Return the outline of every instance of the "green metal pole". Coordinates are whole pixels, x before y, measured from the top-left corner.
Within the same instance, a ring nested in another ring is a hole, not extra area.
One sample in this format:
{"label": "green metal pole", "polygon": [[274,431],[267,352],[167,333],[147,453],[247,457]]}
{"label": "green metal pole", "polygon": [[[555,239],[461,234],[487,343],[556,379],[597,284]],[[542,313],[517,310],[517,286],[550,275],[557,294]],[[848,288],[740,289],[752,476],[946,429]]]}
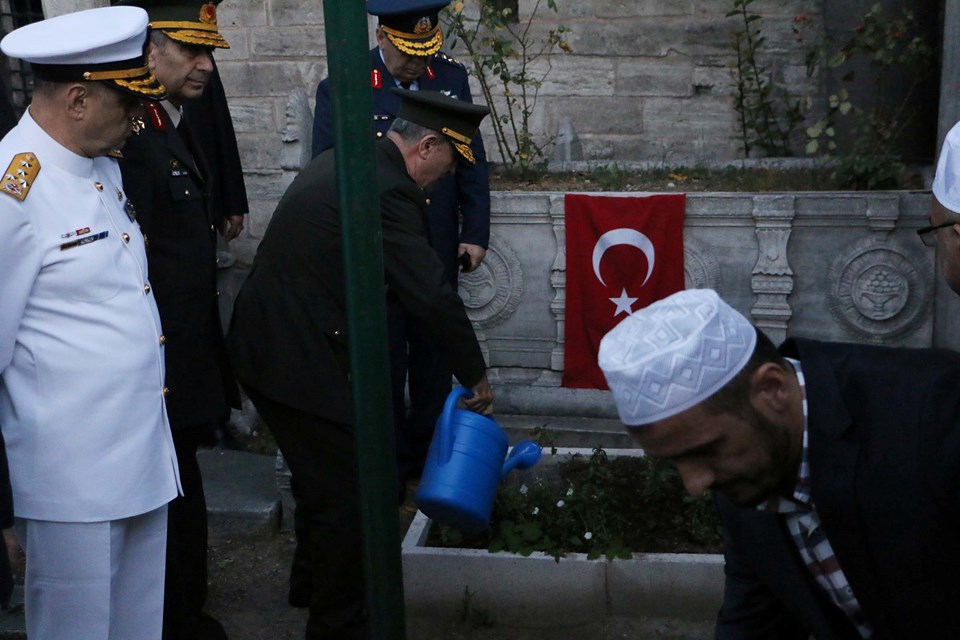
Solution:
{"label": "green metal pole", "polygon": [[405,628],[397,500],[397,481],[388,360],[380,206],[377,185],[371,115],[373,110],[369,76],[368,33],[364,1],[323,0],[332,102],[334,139],[341,218],[352,387],[354,394],[354,423],[357,445],[363,530],[366,591],[372,638],[379,640],[404,640]]}

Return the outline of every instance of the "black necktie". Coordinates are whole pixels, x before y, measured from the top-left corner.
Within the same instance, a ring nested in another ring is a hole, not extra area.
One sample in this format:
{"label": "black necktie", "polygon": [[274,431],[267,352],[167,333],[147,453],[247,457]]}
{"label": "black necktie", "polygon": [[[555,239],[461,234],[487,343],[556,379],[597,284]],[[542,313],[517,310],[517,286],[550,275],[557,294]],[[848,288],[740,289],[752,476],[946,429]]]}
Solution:
{"label": "black necktie", "polygon": [[400,86],[404,89],[409,90],[411,85],[411,82],[400,82]]}

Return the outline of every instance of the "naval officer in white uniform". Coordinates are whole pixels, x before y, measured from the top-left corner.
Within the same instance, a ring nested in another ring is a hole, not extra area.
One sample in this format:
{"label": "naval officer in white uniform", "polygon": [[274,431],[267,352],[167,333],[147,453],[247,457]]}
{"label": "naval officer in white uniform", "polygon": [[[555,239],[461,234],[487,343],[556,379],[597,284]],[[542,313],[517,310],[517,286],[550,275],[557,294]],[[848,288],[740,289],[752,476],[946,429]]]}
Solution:
{"label": "naval officer in white uniform", "polygon": [[18,537],[27,555],[25,603],[28,636],[33,640],[106,640],[161,638],[167,503],[179,493],[177,465],[164,403],[164,336],[148,278],[145,243],[125,194],[115,156],[141,115],[138,97],[161,98],[165,90],[149,72],[143,57],[148,18],[144,10],[131,7],[108,7],[68,14],[16,29],[0,42],[4,54],[30,62],[37,80],[32,102],[17,126],[0,141],[0,167],[10,164],[0,181],[0,421],[7,448]]}

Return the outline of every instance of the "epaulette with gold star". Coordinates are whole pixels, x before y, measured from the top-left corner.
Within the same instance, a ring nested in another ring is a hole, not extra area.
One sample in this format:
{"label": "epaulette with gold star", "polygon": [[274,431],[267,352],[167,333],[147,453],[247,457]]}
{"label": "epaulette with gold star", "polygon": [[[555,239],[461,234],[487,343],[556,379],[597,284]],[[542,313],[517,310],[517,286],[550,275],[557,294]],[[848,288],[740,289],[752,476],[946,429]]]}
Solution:
{"label": "epaulette with gold star", "polygon": [[5,172],[0,185],[0,190],[22,202],[26,197],[40,170],[41,166],[35,155],[29,152],[16,154]]}

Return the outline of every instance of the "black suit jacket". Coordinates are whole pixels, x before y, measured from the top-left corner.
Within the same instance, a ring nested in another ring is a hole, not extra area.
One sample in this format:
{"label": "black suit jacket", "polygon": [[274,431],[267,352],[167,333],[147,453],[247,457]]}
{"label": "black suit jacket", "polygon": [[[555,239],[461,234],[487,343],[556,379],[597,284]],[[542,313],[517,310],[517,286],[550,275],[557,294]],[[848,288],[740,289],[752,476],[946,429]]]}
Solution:
{"label": "black suit jacket", "polygon": [[125,189],[136,210],[138,222],[146,238],[149,276],[160,314],[165,340],[167,406],[172,429],[177,429],[214,423],[229,414],[229,405],[240,406],[237,389],[228,365],[217,305],[216,264],[216,225],[208,205],[203,153],[188,149],[162,106],[148,103],[144,129],[127,140],[120,163]]}
{"label": "black suit jacket", "polygon": [[[892,349],[794,339],[786,342],[780,351],[801,361],[806,384],[809,409],[809,453],[813,501],[837,558],[877,638],[960,638],[960,543],[960,355],[947,351]],[[860,638],[853,627],[816,584],[801,560],[779,516],[746,508],[736,508],[720,494],[718,498],[724,529],[727,579],[723,606],[718,617],[716,638],[743,640],[754,638],[806,638],[808,633],[820,640]]]}
{"label": "black suit jacket", "polygon": [[223,230],[224,218],[248,213],[249,209],[236,137],[224,88],[215,61],[214,70],[201,96],[184,104],[183,111],[189,121],[194,138],[206,161],[210,186],[209,193],[209,209],[213,215],[213,221],[219,230]]}
{"label": "black suit jacket", "polygon": [[[456,288],[460,270],[458,260],[458,244],[466,243],[488,248],[490,229],[489,169],[481,134],[477,132],[470,145],[476,160],[474,165],[460,158],[455,175],[443,177],[429,194],[427,225],[430,243],[442,261],[449,281]],[[373,130],[378,138],[384,137],[399,112],[401,99],[390,91],[397,83],[385,66],[377,46],[370,50],[370,69],[357,70],[365,74],[376,73],[379,81],[372,82],[373,110]],[[472,102],[467,70],[463,65],[441,52],[433,57],[427,70],[417,80],[420,90],[441,91],[465,101]],[[326,78],[318,84],[313,126],[312,147],[313,157],[333,146],[333,119],[330,80]]]}
{"label": "black suit jacket", "polygon": [[[251,273],[237,296],[228,341],[238,380],[278,402],[337,422],[352,422],[352,403],[348,373],[344,274],[334,150],[329,150],[311,161],[296,178],[282,198],[259,247]],[[387,138],[377,142],[376,155],[386,283],[410,314],[422,320],[460,383],[470,388],[485,374],[485,366],[476,337],[459,296],[445,279],[442,263],[428,245],[425,226],[426,202],[423,192],[409,176],[398,147]]]}

